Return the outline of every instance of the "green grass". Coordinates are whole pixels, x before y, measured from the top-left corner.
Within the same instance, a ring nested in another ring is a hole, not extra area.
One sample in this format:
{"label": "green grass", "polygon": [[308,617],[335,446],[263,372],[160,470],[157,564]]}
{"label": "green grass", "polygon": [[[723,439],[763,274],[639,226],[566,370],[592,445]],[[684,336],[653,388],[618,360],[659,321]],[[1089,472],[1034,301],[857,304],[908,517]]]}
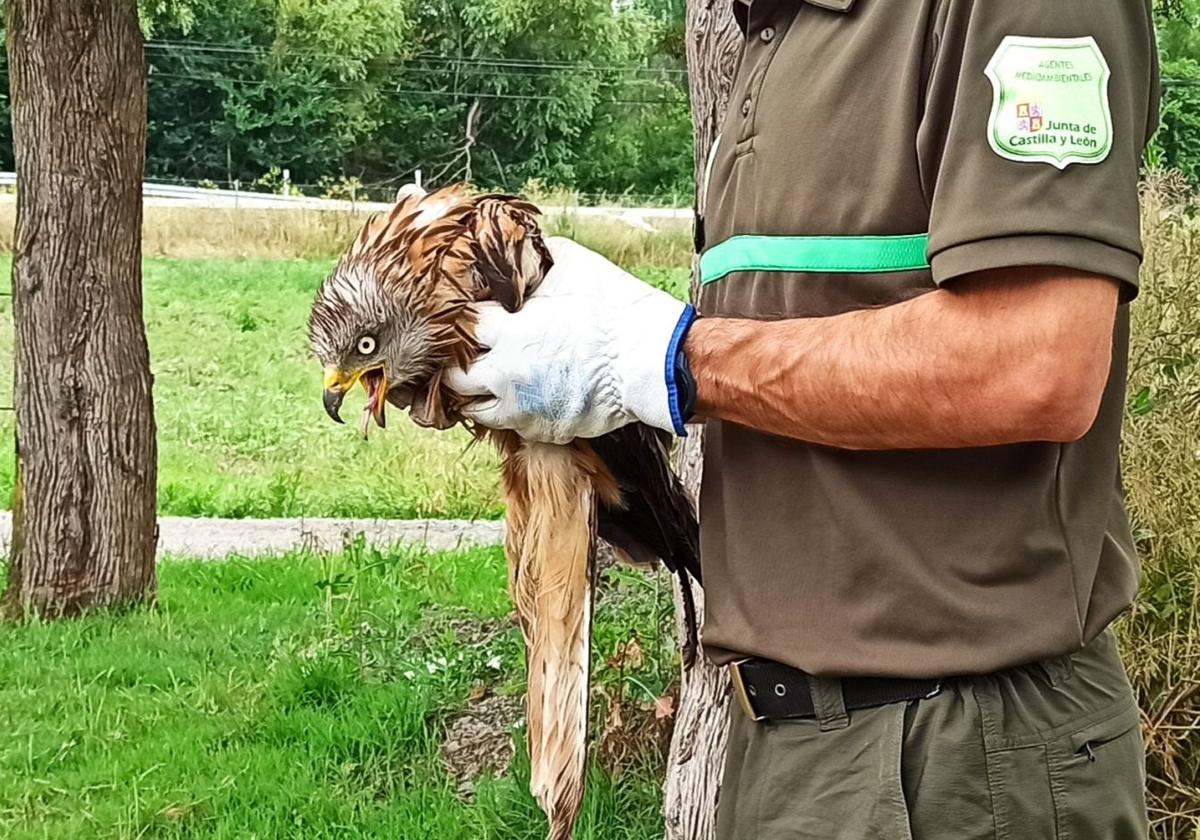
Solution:
{"label": "green grass", "polygon": [[[308,351],[305,326],[313,293],[330,268],[332,260],[188,260],[155,258],[145,261],[145,309],[155,382],[155,400],[160,452],[159,510],[166,515],[235,517],[328,516],[399,518],[432,517],[497,517],[501,512],[494,455],[487,447],[468,448],[466,434],[422,431],[395,414],[387,431],[374,430],[370,442],[362,442],[351,428],[330,423],[320,405],[320,369]],[[0,503],[7,505],[14,479],[11,413],[0,413]],[[11,298],[0,296],[0,357],[12,358]],[[678,292],[686,283],[686,270],[658,268],[640,270],[652,281]],[[8,404],[13,369],[0,365],[0,404]],[[12,261],[4,257],[0,269],[7,290]],[[346,415],[354,416],[358,404],[348,402]]]}
{"label": "green grass", "polygon": [[[295,554],[269,560],[214,563],[171,561],[162,565],[159,607],[54,624],[0,625],[0,836],[7,840],[117,838],[425,838],[429,840],[544,837],[545,823],[527,791],[527,761],[519,754],[511,774],[479,781],[472,802],[460,798],[438,755],[445,722],[480,684],[499,694],[520,695],[523,683],[519,632],[509,619],[502,555],[497,549],[443,554],[352,548],[332,558]],[[594,670],[604,697],[627,690],[634,701],[661,691],[675,669],[669,589],[638,574],[621,572],[608,582],[600,600]],[[627,763],[618,776],[595,766],[577,837],[618,840],[661,836],[658,793],[662,757],[648,752]],[[606,663],[621,639],[642,638],[646,662],[618,671]]]}

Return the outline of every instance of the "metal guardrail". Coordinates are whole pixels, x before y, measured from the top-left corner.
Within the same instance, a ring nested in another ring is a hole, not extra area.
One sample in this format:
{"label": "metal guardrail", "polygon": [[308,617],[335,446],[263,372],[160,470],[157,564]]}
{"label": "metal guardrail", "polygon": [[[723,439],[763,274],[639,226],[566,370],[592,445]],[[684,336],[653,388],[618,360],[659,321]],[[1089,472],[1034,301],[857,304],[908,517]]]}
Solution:
{"label": "metal guardrail", "polygon": [[[227,189],[189,186],[146,181],[143,185],[143,197],[149,205],[221,209],[282,209],[286,210],[305,209],[336,211],[374,211],[391,209],[391,202],[355,201]],[[641,229],[653,230],[647,221],[668,219],[689,220],[692,215],[692,208],[596,206],[542,206],[546,215],[570,215],[582,217],[605,217],[624,222]],[[12,172],[0,172],[0,189],[16,187],[16,174]]]}
{"label": "metal guardrail", "polygon": [[[260,192],[187,186],[146,181],[143,185],[143,198],[154,204],[255,209],[311,209],[348,210],[386,208],[392,206],[388,203],[343,201],[301,196],[291,196]],[[14,172],[0,172],[0,188],[15,188],[18,181]]]}

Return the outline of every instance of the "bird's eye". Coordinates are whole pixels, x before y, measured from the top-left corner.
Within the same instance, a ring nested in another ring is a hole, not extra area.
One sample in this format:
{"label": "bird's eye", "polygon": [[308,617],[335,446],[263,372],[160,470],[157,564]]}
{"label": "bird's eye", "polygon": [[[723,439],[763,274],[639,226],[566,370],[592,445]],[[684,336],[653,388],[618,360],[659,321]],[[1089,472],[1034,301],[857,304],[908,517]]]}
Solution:
{"label": "bird's eye", "polygon": [[372,354],[376,348],[376,341],[374,337],[370,336],[364,336],[359,339],[357,347],[359,354],[366,356]]}

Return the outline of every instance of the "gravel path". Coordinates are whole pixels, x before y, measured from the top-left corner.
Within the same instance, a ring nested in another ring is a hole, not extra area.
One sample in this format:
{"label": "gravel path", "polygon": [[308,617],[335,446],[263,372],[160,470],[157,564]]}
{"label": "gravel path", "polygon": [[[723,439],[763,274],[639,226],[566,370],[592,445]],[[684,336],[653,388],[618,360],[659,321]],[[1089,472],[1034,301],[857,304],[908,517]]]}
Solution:
{"label": "gravel path", "polygon": [[[437,520],[370,520],[298,519],[236,520],[165,517],[160,519],[159,554],[216,559],[232,554],[253,555],[281,553],[297,547],[307,547],[317,550],[338,550],[349,540],[362,533],[371,544],[383,546],[398,544],[423,545],[437,551],[461,547],[498,545],[503,541],[504,527],[502,522],[491,521]],[[7,553],[11,532],[11,514],[0,511],[0,551]]]}

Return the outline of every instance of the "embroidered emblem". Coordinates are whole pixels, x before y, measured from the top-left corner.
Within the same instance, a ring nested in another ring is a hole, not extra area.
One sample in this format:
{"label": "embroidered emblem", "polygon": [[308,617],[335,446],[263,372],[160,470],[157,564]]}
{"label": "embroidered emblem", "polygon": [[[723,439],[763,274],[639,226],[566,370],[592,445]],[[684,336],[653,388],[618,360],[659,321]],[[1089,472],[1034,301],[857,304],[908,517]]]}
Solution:
{"label": "embroidered emblem", "polygon": [[1073,163],[1096,164],[1108,158],[1114,138],[1108,88],[1111,71],[1099,46],[1093,37],[1064,39],[1009,36],[1003,40],[984,72],[993,85],[994,97],[987,130],[989,145],[1000,156],[1011,161],[1048,163],[1062,170]]}

